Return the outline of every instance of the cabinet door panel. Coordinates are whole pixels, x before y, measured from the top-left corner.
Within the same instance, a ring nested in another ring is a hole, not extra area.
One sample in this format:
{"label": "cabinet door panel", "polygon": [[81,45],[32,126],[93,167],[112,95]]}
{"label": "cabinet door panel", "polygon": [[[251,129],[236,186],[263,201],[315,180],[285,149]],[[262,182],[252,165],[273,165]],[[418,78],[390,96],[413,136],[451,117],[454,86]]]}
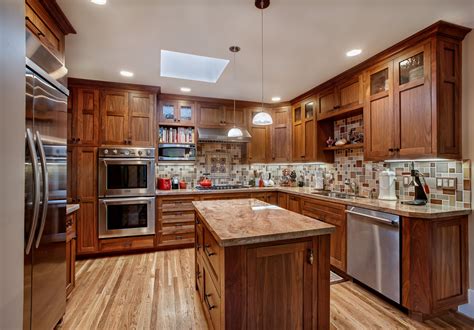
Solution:
{"label": "cabinet door panel", "polygon": [[199,125],[204,126],[219,126],[224,124],[225,118],[225,111],[220,105],[215,105],[201,104],[199,114]]}
{"label": "cabinet door panel", "polygon": [[76,111],[74,126],[74,132],[72,138],[76,138],[76,143],[82,145],[89,145],[93,146],[98,145],[99,141],[99,91],[96,89],[92,89],[77,88],[74,91],[77,102],[77,108],[72,110]]}
{"label": "cabinet door panel", "polygon": [[194,125],[195,121],[195,110],[194,103],[192,102],[187,102],[182,101],[178,102],[178,122],[182,125]]}
{"label": "cabinet door panel", "polygon": [[78,210],[77,233],[77,252],[80,254],[89,253],[93,253],[98,251],[98,243],[97,220],[97,203],[95,199],[91,200],[85,200],[81,199],[80,205],[80,209]]}
{"label": "cabinet door panel", "polygon": [[291,160],[290,149],[290,108],[287,107],[279,109],[275,109],[273,112],[272,138],[271,149],[272,157],[272,161],[277,162],[286,162]]}
{"label": "cabinet door panel", "polygon": [[355,79],[347,82],[339,87],[340,103],[341,108],[355,105],[362,104],[362,82],[360,76]]}
{"label": "cabinet door panel", "polygon": [[312,328],[311,321],[305,318],[307,311],[312,311],[312,290],[311,285],[313,278],[313,270],[316,266],[316,261],[312,266],[308,261],[308,254],[313,249],[312,241],[256,248],[252,248],[247,251],[248,275],[247,328],[252,329],[295,329]]}
{"label": "cabinet door panel", "polygon": [[97,195],[97,148],[91,147],[76,147],[73,152],[77,153],[76,154],[74,159],[75,163],[74,170],[75,168],[76,186],[77,192],[75,196],[82,199],[85,198],[95,198]]}
{"label": "cabinet door panel", "polygon": [[252,139],[249,145],[249,160],[252,162],[264,162],[268,159],[269,155],[268,140],[269,142],[269,126],[254,126],[250,128],[251,132]]}
{"label": "cabinet door panel", "polygon": [[119,91],[110,91],[106,90],[101,92],[101,107],[102,129],[102,144],[109,145],[119,145],[126,144],[126,140],[129,138],[128,133],[128,106],[129,100],[127,92]]}
{"label": "cabinet door panel", "polygon": [[293,127],[293,133],[292,146],[293,144],[292,152],[293,160],[300,160],[304,157],[305,151],[305,142],[304,129],[304,125],[305,124],[301,123],[299,124],[295,124]]}
{"label": "cabinet door panel", "polygon": [[321,93],[319,97],[319,113],[323,114],[324,113],[334,110],[335,107],[337,102],[336,97],[336,96],[334,88],[329,90]]}
{"label": "cabinet door panel", "polygon": [[308,161],[309,160],[313,160],[315,157],[315,142],[316,138],[315,125],[315,121],[313,120],[308,120],[310,121],[305,121],[304,128],[304,155],[303,159]]}
{"label": "cabinet door panel", "polygon": [[143,93],[130,93],[129,102],[129,114],[130,122],[129,126],[131,143],[135,146],[146,146],[153,147],[154,117],[154,113],[155,111],[153,94]]}
{"label": "cabinet door panel", "polygon": [[390,150],[394,148],[395,120],[393,105],[393,86],[392,82],[393,76],[393,66],[391,61],[389,63],[370,69],[367,74],[366,84],[365,88],[366,94],[366,102],[364,108],[364,116],[365,136],[364,155],[366,159],[382,160],[391,158],[394,154]]}
{"label": "cabinet door panel", "polygon": [[173,101],[162,100],[159,104],[159,111],[158,109],[160,123],[172,123],[176,122],[179,116],[178,115],[178,107],[177,102]]}
{"label": "cabinet door panel", "polygon": [[226,125],[233,126],[235,121],[235,124],[236,126],[241,127],[245,126],[245,113],[244,109],[240,108],[241,109],[237,108],[235,110],[235,120],[234,119],[234,113],[233,106],[231,107],[226,107],[225,110],[225,123]]}
{"label": "cabinet door panel", "polygon": [[424,45],[408,51],[395,60],[395,68],[394,91],[395,99],[394,106],[396,117],[396,147],[399,148],[399,156],[405,156],[428,155],[432,153],[432,122],[431,91],[431,59],[430,52],[431,50],[430,43],[425,43]]}

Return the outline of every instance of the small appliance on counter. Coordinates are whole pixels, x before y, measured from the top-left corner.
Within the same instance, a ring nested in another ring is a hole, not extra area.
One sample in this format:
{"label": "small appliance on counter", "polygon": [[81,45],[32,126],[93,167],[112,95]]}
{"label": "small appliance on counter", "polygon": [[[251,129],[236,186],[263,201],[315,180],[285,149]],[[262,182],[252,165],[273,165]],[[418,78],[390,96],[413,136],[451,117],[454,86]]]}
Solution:
{"label": "small appliance on counter", "polygon": [[172,190],[179,189],[179,180],[178,176],[173,176],[171,180],[171,188],[174,189]]}
{"label": "small appliance on counter", "polygon": [[161,190],[171,190],[171,179],[167,178],[158,178],[158,189]]}
{"label": "small appliance on counter", "polygon": [[379,174],[379,194],[378,199],[381,200],[396,201],[397,197],[395,191],[395,180],[396,176],[394,172],[389,169],[382,171]]}
{"label": "small appliance on counter", "polygon": [[[411,205],[415,205],[422,206],[427,204],[428,200],[427,193],[429,193],[429,188],[423,175],[419,171],[415,169],[413,161],[411,167],[411,173],[412,181],[409,183],[415,187],[415,196],[414,200],[410,201],[402,201],[402,204]],[[423,179],[423,185],[420,179]]]}

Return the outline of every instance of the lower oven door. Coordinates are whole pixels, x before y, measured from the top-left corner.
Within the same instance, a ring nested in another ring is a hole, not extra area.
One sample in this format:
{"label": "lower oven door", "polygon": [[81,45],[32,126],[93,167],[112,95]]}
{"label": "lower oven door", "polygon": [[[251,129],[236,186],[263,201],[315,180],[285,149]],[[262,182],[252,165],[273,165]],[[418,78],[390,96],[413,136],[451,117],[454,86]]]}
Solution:
{"label": "lower oven door", "polygon": [[155,197],[133,197],[131,198],[112,198],[99,200],[99,238],[105,238],[131,236],[144,235],[155,235]]}

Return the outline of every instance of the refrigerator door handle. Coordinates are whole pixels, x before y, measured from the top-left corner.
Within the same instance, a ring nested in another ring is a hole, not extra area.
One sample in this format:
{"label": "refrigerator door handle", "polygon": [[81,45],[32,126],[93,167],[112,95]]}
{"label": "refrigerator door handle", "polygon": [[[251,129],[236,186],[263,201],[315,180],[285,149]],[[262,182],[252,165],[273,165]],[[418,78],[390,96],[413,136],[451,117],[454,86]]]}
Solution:
{"label": "refrigerator door handle", "polygon": [[38,248],[41,240],[45,225],[48,208],[49,194],[49,189],[48,174],[46,158],[44,147],[42,142],[40,133],[37,130],[36,135],[36,141],[38,146],[40,158],[42,165],[43,187],[43,205],[41,219],[40,226],[35,246]]}
{"label": "refrigerator door handle", "polygon": [[29,127],[26,131],[26,141],[30,154],[32,166],[34,189],[33,214],[33,218],[31,224],[30,231],[25,250],[27,256],[30,252],[37,226],[39,212],[40,200],[40,188],[39,169],[36,150],[33,135]]}

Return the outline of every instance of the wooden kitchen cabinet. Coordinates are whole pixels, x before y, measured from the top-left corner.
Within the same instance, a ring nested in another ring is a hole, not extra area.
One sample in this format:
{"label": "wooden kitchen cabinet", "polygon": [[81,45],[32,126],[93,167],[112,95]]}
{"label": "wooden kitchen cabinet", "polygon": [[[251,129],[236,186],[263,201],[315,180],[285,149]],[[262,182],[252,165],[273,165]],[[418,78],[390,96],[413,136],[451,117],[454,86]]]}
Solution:
{"label": "wooden kitchen cabinet", "polygon": [[97,196],[97,147],[72,147],[70,155],[72,156],[71,167],[74,174],[71,178],[70,186],[72,190],[70,194],[71,196],[71,202],[80,204],[80,208],[77,212],[77,255],[94,253],[98,251],[98,225]]}
{"label": "wooden kitchen cabinet", "polygon": [[141,146],[146,147],[150,147],[154,146],[154,137],[155,103],[156,95],[148,93],[138,92],[129,92],[129,144],[139,147]]}
{"label": "wooden kitchen cabinet", "polygon": [[290,211],[301,214],[301,199],[299,196],[293,195],[290,194],[288,197],[288,204],[287,202],[288,208],[286,208]]}
{"label": "wooden kitchen cabinet", "polygon": [[363,106],[363,79],[362,75],[355,75],[355,76],[335,82],[333,86],[327,88],[319,93],[317,99],[318,118],[333,111],[343,111]]}
{"label": "wooden kitchen cabinet", "polygon": [[225,113],[224,106],[220,104],[216,104],[200,102],[198,106],[198,119],[197,126],[204,127],[219,127],[225,125]]}
{"label": "wooden kitchen cabinet", "polygon": [[196,118],[196,111],[195,102],[180,100],[168,100],[164,99],[159,102],[158,110],[159,116],[159,123],[165,125],[173,124],[177,124],[181,126],[194,126]]}
{"label": "wooden kitchen cabinet", "polygon": [[76,241],[77,237],[76,233],[77,219],[76,220],[77,211],[74,212],[66,216],[66,296],[69,296],[75,286],[75,272],[76,250]]}
{"label": "wooden kitchen cabinet", "polygon": [[252,137],[251,141],[248,145],[248,158],[249,162],[254,163],[265,163],[269,159],[271,154],[270,139],[271,129],[269,125],[263,126],[256,125],[252,125],[252,118],[259,112],[261,112],[260,108],[256,109],[249,109],[249,130]]}
{"label": "wooden kitchen cabinet", "polygon": [[368,70],[366,74],[365,98],[364,115],[364,128],[365,132],[364,155],[365,160],[371,159],[382,160],[391,158],[394,154],[394,148],[395,122],[393,98],[393,63],[390,61],[373,67]]}
{"label": "wooden kitchen cabinet", "polygon": [[71,106],[71,110],[67,112],[70,119],[68,126],[68,144],[71,144],[83,146],[99,146],[99,122],[100,118],[99,105],[99,89],[76,87],[70,84],[70,102],[67,104]]}
{"label": "wooden kitchen cabinet", "polygon": [[272,110],[273,123],[271,126],[271,162],[287,162],[291,161],[290,144],[291,136],[290,138],[291,126],[291,107],[282,107],[280,108],[276,108]]}
{"label": "wooden kitchen cabinet", "polygon": [[346,233],[347,224],[345,210],[345,205],[313,199],[302,199],[302,214],[327,223],[335,226],[336,230],[331,234],[330,253],[330,261],[331,265],[345,272],[346,271],[347,257],[347,231]]}
{"label": "wooden kitchen cabinet", "polygon": [[229,126],[234,126],[234,122],[236,127],[244,127],[246,126],[246,122],[245,109],[243,108],[236,107],[235,112],[235,121],[234,118],[234,110],[233,106],[225,106],[225,114],[224,125]]}
{"label": "wooden kitchen cabinet", "polygon": [[25,26],[59,61],[65,64],[65,36],[69,34],[75,34],[76,32],[63,12],[55,1],[25,0]]}
{"label": "wooden kitchen cabinet", "polygon": [[316,150],[316,126],[315,122],[316,120],[315,116],[316,112],[315,103],[314,99],[308,99],[293,107],[292,111],[293,125],[292,150],[292,161],[310,161],[315,160]]}
{"label": "wooden kitchen cabinet", "polygon": [[[442,37],[436,35],[423,39],[413,46],[397,53],[391,60],[366,70],[364,119],[365,127],[365,160],[436,158],[462,159],[461,118],[461,41],[469,30],[458,26],[449,26],[449,30]],[[445,29],[441,24],[438,29]]]}
{"label": "wooden kitchen cabinet", "polygon": [[288,199],[289,197],[287,193],[282,192],[278,192],[278,206],[285,209],[288,209]]}

